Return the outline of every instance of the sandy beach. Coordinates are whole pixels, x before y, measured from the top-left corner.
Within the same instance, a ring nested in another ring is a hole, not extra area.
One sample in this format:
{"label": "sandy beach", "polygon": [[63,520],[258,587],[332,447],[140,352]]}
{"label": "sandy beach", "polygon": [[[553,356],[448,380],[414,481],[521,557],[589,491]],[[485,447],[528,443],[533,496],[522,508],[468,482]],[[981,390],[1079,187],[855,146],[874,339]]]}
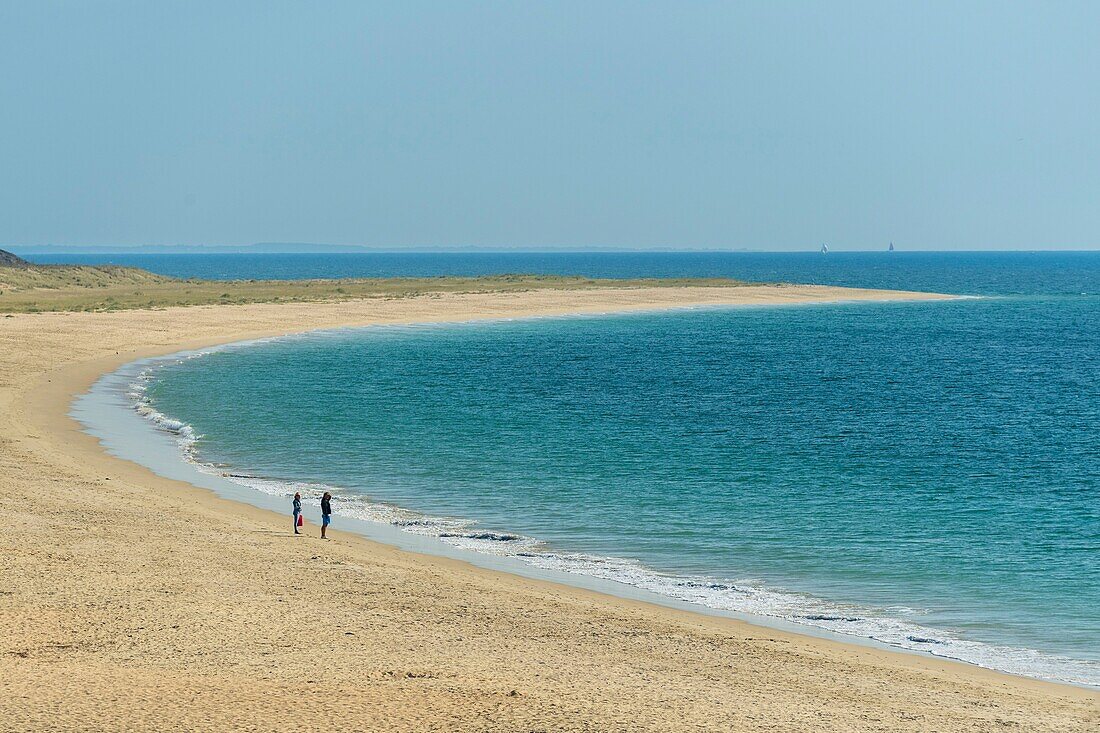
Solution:
{"label": "sandy beach", "polygon": [[108,455],[67,415],[71,402],[101,375],[135,359],[240,340],[332,327],[696,306],[932,298],[937,295],[810,286],[634,288],[430,295],[330,303],[224,305],[95,313],[0,314],[0,503],[5,521],[0,599],[0,731],[293,730],[314,727],[369,731],[451,730],[456,731],[1085,731],[1100,728],[1100,692],[1005,675],[964,664],[789,633],[728,619],[680,611],[472,567],[455,560],[408,553],[336,530],[332,541],[288,533],[288,517],[226,500]]}

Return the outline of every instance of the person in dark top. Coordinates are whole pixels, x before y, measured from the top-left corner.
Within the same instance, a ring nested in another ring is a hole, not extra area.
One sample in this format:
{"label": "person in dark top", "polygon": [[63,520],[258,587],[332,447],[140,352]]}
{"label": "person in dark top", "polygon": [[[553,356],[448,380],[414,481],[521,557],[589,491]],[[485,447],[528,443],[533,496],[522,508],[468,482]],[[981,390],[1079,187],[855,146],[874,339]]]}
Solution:
{"label": "person in dark top", "polygon": [[301,534],[299,527],[299,523],[302,510],[300,493],[295,492],[293,499],[293,511],[292,509],[293,517],[294,534]]}
{"label": "person in dark top", "polygon": [[321,502],[322,523],[321,530],[321,539],[327,539],[326,530],[331,521],[331,495],[329,492],[325,492],[322,497]]}

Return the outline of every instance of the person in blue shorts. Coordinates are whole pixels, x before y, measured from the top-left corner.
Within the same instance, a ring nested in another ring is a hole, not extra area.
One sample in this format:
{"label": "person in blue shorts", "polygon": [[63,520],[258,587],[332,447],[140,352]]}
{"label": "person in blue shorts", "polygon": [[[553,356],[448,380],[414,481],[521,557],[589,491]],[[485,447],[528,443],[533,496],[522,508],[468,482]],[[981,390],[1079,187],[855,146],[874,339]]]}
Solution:
{"label": "person in blue shorts", "polygon": [[295,492],[293,499],[292,508],[293,525],[294,533],[297,534],[301,534],[299,527],[299,520],[302,510],[300,493]]}
{"label": "person in blue shorts", "polygon": [[328,492],[324,492],[321,501],[321,512],[322,516],[321,535],[321,539],[327,539],[326,534],[326,530],[331,521],[331,494]]}

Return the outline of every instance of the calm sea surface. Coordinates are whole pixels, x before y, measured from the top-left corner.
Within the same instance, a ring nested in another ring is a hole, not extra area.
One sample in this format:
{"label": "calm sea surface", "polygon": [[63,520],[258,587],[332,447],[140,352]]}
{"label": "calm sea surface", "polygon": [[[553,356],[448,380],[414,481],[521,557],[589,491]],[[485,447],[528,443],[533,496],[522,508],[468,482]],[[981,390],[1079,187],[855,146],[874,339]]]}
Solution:
{"label": "calm sea surface", "polygon": [[159,256],[114,259],[178,276],[280,277],[509,272],[544,272],[613,276],[704,275],[918,289],[989,296],[948,302],[735,308],[336,331],[219,350],[152,368],[142,394],[153,409],[192,426],[194,458],[286,492],[336,487],[338,513],[390,522],[468,548],[517,557],[534,565],[609,578],[710,607],[764,614],[1026,674],[1100,685],[1100,254],[812,254]]}
{"label": "calm sea surface", "polygon": [[115,264],[138,267],[169,276],[214,279],[275,279],[509,274],[559,274],[614,278],[657,277],[731,277],[750,280],[925,290],[937,289],[956,294],[1077,294],[1086,291],[1094,295],[1100,290],[1100,252],[1006,253],[875,252],[789,253],[444,253],[143,255],[139,254],[27,255],[28,259],[41,263]]}

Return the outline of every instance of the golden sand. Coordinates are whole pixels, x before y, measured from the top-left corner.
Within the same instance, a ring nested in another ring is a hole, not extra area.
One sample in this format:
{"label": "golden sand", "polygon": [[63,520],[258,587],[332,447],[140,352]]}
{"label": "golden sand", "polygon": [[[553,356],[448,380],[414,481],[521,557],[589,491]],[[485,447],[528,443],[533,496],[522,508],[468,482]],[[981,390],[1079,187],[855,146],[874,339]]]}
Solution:
{"label": "golden sand", "polygon": [[4,521],[0,609],[0,731],[338,730],[347,731],[710,731],[1083,731],[1100,729],[1100,696],[1094,691],[1019,678],[941,660],[804,636],[471,567],[458,561],[404,552],[337,531],[331,541],[288,533],[288,517],[228,501],[108,455],[66,415],[71,400],[102,374],[136,358],[248,338],[336,326],[719,304],[937,297],[807,286],[764,286],[731,288],[613,289],[430,296],[336,303],[222,306],[100,313],[41,313],[0,317],[0,509]]}

